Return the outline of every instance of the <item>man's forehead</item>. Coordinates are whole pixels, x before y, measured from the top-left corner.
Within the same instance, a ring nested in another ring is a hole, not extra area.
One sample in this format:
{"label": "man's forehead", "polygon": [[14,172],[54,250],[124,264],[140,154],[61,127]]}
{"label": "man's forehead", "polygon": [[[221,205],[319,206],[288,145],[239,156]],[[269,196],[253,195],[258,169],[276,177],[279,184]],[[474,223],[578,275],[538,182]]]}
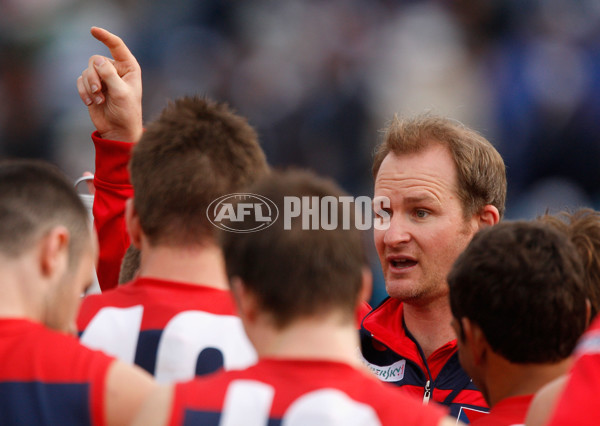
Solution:
{"label": "man's forehead", "polygon": [[435,142],[429,144],[416,151],[404,152],[395,152],[391,151],[384,157],[379,170],[392,167],[398,167],[398,165],[414,162],[425,168],[429,167],[430,165],[440,163],[456,171],[456,166],[450,149],[445,145]]}
{"label": "man's forehead", "polygon": [[424,201],[430,198],[439,198],[445,194],[457,194],[457,183],[455,177],[442,172],[438,173],[423,171],[419,172],[409,171],[391,171],[388,173],[382,173],[376,181],[374,190],[375,196],[388,195],[401,195],[410,201]]}
{"label": "man's forehead", "polygon": [[456,165],[450,151],[446,146],[437,143],[429,145],[422,149],[416,152],[404,153],[397,153],[391,152],[386,155],[382,162],[375,180],[375,184],[383,180],[388,179],[417,178],[421,176],[426,177],[428,176],[454,183],[457,181],[457,170]]}

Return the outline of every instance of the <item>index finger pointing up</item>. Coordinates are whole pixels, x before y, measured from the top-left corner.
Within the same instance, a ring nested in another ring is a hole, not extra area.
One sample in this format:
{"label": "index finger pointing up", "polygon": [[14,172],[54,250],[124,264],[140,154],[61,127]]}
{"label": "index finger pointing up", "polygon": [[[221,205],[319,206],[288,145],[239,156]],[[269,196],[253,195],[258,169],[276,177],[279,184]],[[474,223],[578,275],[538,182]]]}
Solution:
{"label": "index finger pointing up", "polygon": [[92,27],[90,31],[92,35],[106,46],[107,46],[114,60],[118,62],[136,62],[135,58],[121,38],[102,28],[96,27]]}

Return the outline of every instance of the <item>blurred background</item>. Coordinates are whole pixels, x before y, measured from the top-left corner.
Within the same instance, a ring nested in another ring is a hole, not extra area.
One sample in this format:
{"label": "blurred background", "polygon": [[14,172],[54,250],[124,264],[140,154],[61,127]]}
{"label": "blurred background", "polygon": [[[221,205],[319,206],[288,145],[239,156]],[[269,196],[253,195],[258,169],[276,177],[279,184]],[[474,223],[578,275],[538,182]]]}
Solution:
{"label": "blurred background", "polygon": [[[540,213],[581,206],[600,207],[600,2],[596,0],[434,0],[424,1],[360,0],[259,0],[248,1],[140,0],[99,1],[83,0],[0,0],[0,156],[44,158],[54,163],[74,179],[94,167],[93,146],[89,136],[92,130],[86,108],[77,95],[75,82],[92,54],[109,52],[88,33],[91,25],[103,26],[122,37],[142,65],[145,121],[152,119],[170,99],[186,94],[202,94],[228,102],[256,127],[270,163],[275,166],[300,165],[332,177],[353,195],[372,195],[371,161],[373,150],[392,114],[411,115],[425,111],[451,116],[480,132],[496,146],[506,161],[509,186],[506,218],[531,218]],[[374,302],[382,297],[380,279],[377,275]],[[374,273],[380,270],[373,254]]]}

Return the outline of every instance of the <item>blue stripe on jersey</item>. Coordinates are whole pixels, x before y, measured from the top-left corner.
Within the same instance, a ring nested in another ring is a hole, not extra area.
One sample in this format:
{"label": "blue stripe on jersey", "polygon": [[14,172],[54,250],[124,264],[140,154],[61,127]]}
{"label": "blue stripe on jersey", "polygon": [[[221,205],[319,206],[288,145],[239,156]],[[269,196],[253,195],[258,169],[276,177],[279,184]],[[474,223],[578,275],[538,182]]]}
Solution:
{"label": "blue stripe on jersey", "polygon": [[[156,361],[159,343],[163,330],[160,329],[142,330],[138,338],[134,363],[144,369],[151,374],[155,376]],[[224,366],[224,357],[220,350],[213,348],[205,348],[198,356],[195,371],[197,376],[202,376],[216,371],[220,369]]]}
{"label": "blue stripe on jersey", "polygon": [[0,382],[0,422],[3,426],[12,425],[92,425],[90,409],[89,384],[85,383],[76,383],[60,384],[35,381],[31,382]]}
{"label": "blue stripe on jersey", "polygon": [[220,412],[208,412],[192,410],[185,410],[184,417],[182,425],[185,426],[203,425],[204,426],[218,426],[220,422],[221,414]]}
{"label": "blue stripe on jersey", "polygon": [[154,329],[152,330],[148,330],[140,331],[136,351],[134,363],[144,369],[154,376],[158,346],[163,330],[161,329]]}

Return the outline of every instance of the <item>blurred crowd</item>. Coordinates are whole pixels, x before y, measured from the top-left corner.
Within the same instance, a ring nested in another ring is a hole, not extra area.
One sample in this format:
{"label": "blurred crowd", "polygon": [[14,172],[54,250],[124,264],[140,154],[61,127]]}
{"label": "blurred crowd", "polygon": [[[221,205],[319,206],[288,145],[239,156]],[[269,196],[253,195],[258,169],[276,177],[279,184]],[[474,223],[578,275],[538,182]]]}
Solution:
{"label": "blurred crowd", "polygon": [[593,0],[520,0],[410,1],[370,0],[190,1],[0,0],[0,155],[45,158],[57,164],[73,178],[93,168],[93,148],[88,137],[92,127],[73,83],[91,52],[109,53],[88,34],[90,25],[102,26],[122,36],[143,67],[145,119],[150,120],[169,100],[184,94],[204,94],[228,102],[257,128],[271,165],[301,165],[333,177],[351,194],[372,194],[371,161],[373,148],[381,137],[380,131],[394,114],[410,115],[428,110],[453,117],[476,129],[494,143],[507,163],[509,185],[507,218],[529,218],[548,209],[600,205],[600,53],[600,3]]}
{"label": "blurred crowd", "polygon": [[[41,162],[0,161],[0,269],[4,283],[0,303],[0,379],[0,419],[19,424],[130,423],[137,413],[137,425],[170,423],[367,424],[529,424],[597,424],[600,356],[600,119],[600,3],[596,0],[417,0],[191,1],[0,0],[0,157],[41,158],[57,165],[69,179]],[[346,193],[372,197],[378,221],[365,254],[362,226],[348,227]],[[71,183],[94,172],[84,207]],[[272,172],[267,161],[277,170],[293,164],[315,172]],[[102,294],[88,294],[94,268]],[[302,218],[288,198],[302,199]],[[90,230],[90,204],[98,239]],[[286,217],[275,225],[280,210]]]}

